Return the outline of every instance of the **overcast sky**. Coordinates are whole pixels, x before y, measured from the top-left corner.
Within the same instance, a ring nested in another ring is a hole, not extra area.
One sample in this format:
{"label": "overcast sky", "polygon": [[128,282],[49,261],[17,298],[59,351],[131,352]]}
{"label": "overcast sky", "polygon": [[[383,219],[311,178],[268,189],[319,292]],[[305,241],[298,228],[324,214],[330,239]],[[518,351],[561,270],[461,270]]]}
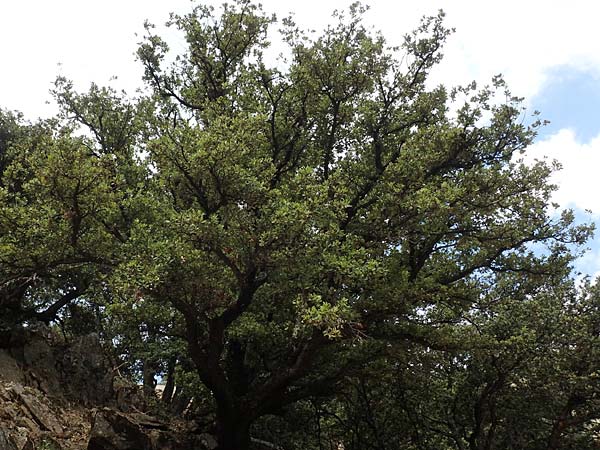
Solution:
{"label": "overcast sky", "polygon": [[[586,208],[594,212],[586,217],[600,222],[600,35],[600,2],[593,0],[505,0],[501,2],[487,0],[371,0],[367,21],[382,31],[391,44],[400,44],[403,34],[415,27],[421,15],[432,15],[442,8],[447,14],[447,25],[456,29],[445,50],[445,59],[435,74],[435,81],[449,85],[463,84],[473,79],[485,84],[494,74],[503,73],[514,94],[525,97],[530,111],[537,109],[552,122],[540,135],[531,150],[532,156],[557,158],[564,168],[552,178],[560,187],[554,199],[564,207],[571,207],[584,219]],[[111,85],[133,92],[140,85],[141,69],[134,56],[146,19],[160,25],[166,21],[170,11],[187,12],[193,3],[188,0],[13,0],[0,1],[0,107],[21,111],[30,119],[50,115],[55,111],[48,92],[56,75],[63,75],[73,80],[79,89],[86,89],[90,83],[107,84],[114,75],[118,77]],[[351,1],[327,0],[282,1],[264,0],[264,9],[281,17],[293,12],[299,25],[320,30],[328,22],[333,10],[346,8]],[[591,275],[600,272],[600,240],[594,240],[591,251],[577,264],[579,269]],[[222,2],[204,1],[216,5]]]}

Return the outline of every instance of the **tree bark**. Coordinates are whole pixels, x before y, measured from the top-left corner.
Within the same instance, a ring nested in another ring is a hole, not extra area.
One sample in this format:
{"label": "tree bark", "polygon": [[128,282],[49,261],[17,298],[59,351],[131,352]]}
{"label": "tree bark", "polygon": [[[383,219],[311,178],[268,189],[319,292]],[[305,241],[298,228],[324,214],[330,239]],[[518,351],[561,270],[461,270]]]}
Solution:
{"label": "tree bark", "polygon": [[155,396],[156,382],[155,378],[157,371],[157,362],[150,359],[143,360],[143,367],[142,371],[143,379],[143,388],[144,394],[148,397]]}
{"label": "tree bark", "polygon": [[249,450],[251,441],[250,432],[250,420],[244,414],[241,408],[217,407],[217,439],[218,445],[217,450]]}
{"label": "tree bark", "polygon": [[172,400],[174,392],[175,386],[175,371],[176,359],[172,357],[168,362],[166,382],[161,398],[162,403],[166,404],[170,404]]}
{"label": "tree bark", "polygon": [[189,404],[192,399],[192,396],[188,394],[187,390],[182,386],[178,385],[172,398],[171,403],[171,410],[174,414],[179,416],[184,414]]}

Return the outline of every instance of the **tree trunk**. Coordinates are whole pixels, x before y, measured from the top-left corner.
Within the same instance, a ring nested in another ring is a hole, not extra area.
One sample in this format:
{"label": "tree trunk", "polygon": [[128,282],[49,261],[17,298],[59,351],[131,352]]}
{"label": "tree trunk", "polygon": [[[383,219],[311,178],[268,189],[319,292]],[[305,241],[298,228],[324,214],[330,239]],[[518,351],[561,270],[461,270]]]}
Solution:
{"label": "tree trunk", "polygon": [[187,392],[187,391],[182,385],[178,385],[175,390],[174,394],[171,401],[171,409],[174,414],[179,416],[183,414],[188,406],[192,398]]}
{"label": "tree trunk", "polygon": [[562,436],[564,428],[563,424],[560,420],[555,423],[552,430],[548,440],[547,446],[547,450],[556,450],[560,448],[560,443]]}
{"label": "tree trunk", "polygon": [[175,386],[175,371],[176,359],[172,357],[168,362],[166,381],[165,387],[163,391],[161,399],[162,403],[166,404],[170,404],[172,400],[174,392]]}
{"label": "tree trunk", "polygon": [[217,450],[249,450],[251,441],[250,434],[250,421],[244,415],[242,411],[230,409],[218,408],[217,415],[217,439],[218,445]]}
{"label": "tree trunk", "polygon": [[142,376],[143,374],[143,388],[144,394],[148,397],[155,396],[156,381],[155,376],[157,372],[157,366],[156,362],[150,359],[143,360]]}

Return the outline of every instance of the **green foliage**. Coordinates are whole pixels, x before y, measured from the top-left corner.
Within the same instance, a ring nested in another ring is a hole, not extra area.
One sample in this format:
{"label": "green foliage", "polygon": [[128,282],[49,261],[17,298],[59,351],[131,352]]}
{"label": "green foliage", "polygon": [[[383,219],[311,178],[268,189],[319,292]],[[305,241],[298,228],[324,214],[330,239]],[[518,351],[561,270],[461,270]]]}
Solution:
{"label": "green foliage", "polygon": [[[574,250],[588,238],[592,227],[574,225],[570,211],[558,216],[548,214],[550,164],[525,165],[519,157],[531,143],[540,123],[523,124],[521,100],[511,95],[500,76],[481,89],[473,84],[450,90],[426,81],[451,31],[443,26],[443,14],[428,18],[395,49],[361,23],[364,8],[356,3],[317,38],[304,33],[288,18],[281,23],[281,38],[290,51],[272,68],[263,56],[268,31],[276,19],[243,0],[218,13],[200,5],[186,16],[172,16],[169,25],[181,34],[188,47],[175,57],[150,24],[137,55],[145,69],[148,95],[135,100],[94,84],[87,93],[76,93],[68,80],[58,78],[54,92],[62,111],[59,119],[36,125],[23,124],[17,115],[0,114],[0,306],[15,324],[34,319],[85,317],[76,297],[100,314],[99,329],[131,375],[141,377],[151,391],[154,376],[161,373],[195,396],[195,411],[213,421],[221,450],[249,448],[250,432],[296,449],[343,445],[347,448],[559,448],[557,444],[585,447],[596,419],[594,286],[576,292],[568,278]],[[280,436],[268,432],[271,426],[282,431]],[[515,424],[528,423],[527,434]],[[70,303],[71,313],[58,312]]]}

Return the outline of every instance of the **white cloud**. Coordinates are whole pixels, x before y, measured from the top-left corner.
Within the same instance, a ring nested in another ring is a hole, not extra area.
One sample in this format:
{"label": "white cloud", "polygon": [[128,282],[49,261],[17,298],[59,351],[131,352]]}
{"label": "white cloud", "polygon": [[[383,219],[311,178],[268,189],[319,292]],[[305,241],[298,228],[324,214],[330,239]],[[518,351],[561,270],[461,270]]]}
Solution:
{"label": "white cloud", "polygon": [[598,167],[600,167],[600,135],[586,143],[581,143],[576,140],[574,131],[569,129],[564,129],[531,146],[527,153],[527,158],[534,158],[541,159],[546,158],[550,161],[554,159],[561,163],[562,169],[554,173],[551,178],[551,182],[557,185],[558,189],[552,199],[563,208],[571,207],[583,210],[591,210],[594,216],[600,217],[600,196],[597,189],[598,177]]}
{"label": "white cloud", "polygon": [[0,2],[0,50],[2,70],[0,74],[0,107],[20,110],[30,117],[51,115],[55,110],[43,104],[50,99],[49,91],[56,76],[61,74],[74,80],[79,89],[86,89],[90,83],[107,84],[112,76],[120,77],[115,86],[132,91],[139,85],[142,71],[134,56],[140,37],[134,34],[143,32],[143,24],[146,17],[161,24],[168,19],[168,12],[173,9],[187,11],[191,6],[190,0],[173,0],[166,2],[155,0],[106,0],[102,2],[93,2],[89,0],[23,0]]}
{"label": "white cloud", "polygon": [[[541,88],[548,69],[567,64],[572,68],[600,73],[600,27],[595,23],[600,15],[600,3],[586,0],[557,1],[539,0],[507,0],[503,2],[485,2],[470,0],[423,0],[419,2],[391,2],[387,0],[364,0],[372,6],[366,18],[368,23],[381,30],[392,44],[400,43],[404,34],[415,27],[423,14],[435,14],[440,7],[447,11],[447,25],[456,27],[457,31],[449,40],[444,61],[434,75],[437,82],[453,85],[476,79],[486,83],[494,73],[503,72],[516,94],[531,97]],[[140,83],[141,69],[134,56],[143,21],[147,18],[156,23],[163,23],[171,10],[186,12],[194,5],[188,0],[172,0],[168,2],[157,0],[106,0],[100,3],[83,0],[24,0],[17,2],[0,2],[0,46],[3,69],[0,73],[0,107],[23,110],[30,117],[52,114],[52,108],[44,106],[52,82],[58,73],[73,79],[80,89],[85,89],[90,82],[107,83],[111,76],[118,75],[117,87],[133,91]],[[600,199],[589,186],[596,181],[595,169],[600,157],[600,139],[585,145],[577,143],[572,132],[565,130],[533,146],[536,152],[543,152],[562,161],[565,167],[553,179],[562,186],[555,199],[562,204],[570,204],[600,212]],[[346,8],[351,0],[306,0],[302,3],[271,0],[263,0],[264,10],[275,12],[281,17],[294,10],[299,26],[318,29],[330,22],[332,10]],[[212,0],[207,2],[218,6],[222,0]]]}
{"label": "white cloud", "polygon": [[596,239],[588,244],[592,244],[591,248],[575,262],[575,270],[577,275],[576,279],[581,280],[588,275],[591,280],[597,280],[600,276],[600,245],[599,247]]}
{"label": "white cloud", "polygon": [[[545,72],[551,67],[567,65],[579,70],[595,71],[600,74],[600,52],[597,47],[600,40],[600,29],[597,25],[597,18],[600,14],[600,3],[587,0],[572,0],[568,2],[552,0],[507,0],[500,2],[465,0],[425,0],[409,2],[391,2],[387,0],[365,0],[372,7],[366,20],[377,29],[381,29],[390,42],[394,44],[401,43],[403,35],[417,26],[420,17],[424,15],[435,15],[440,8],[447,13],[446,26],[457,28],[456,32],[449,40],[444,52],[446,57],[435,76],[439,83],[454,85],[467,83],[473,79],[484,83],[489,81],[494,74],[504,73],[515,94],[529,98],[537,93],[545,80]],[[300,24],[318,28],[328,23],[331,10],[347,6],[351,1],[335,1],[306,0],[301,7],[295,3],[267,0],[262,2],[268,10],[276,10],[280,15],[294,8]]]}
{"label": "white cloud", "polygon": [[[381,30],[392,44],[400,43],[404,34],[416,26],[421,15],[434,14],[440,7],[447,11],[447,25],[456,27],[457,31],[449,40],[444,61],[434,75],[438,82],[452,85],[476,79],[485,83],[494,73],[503,72],[516,94],[531,97],[541,88],[548,69],[563,65],[600,74],[600,27],[595,23],[600,15],[600,3],[586,0],[557,1],[539,0],[507,0],[503,2],[485,2],[470,0],[423,0],[419,2],[391,2],[387,0],[364,0],[372,6],[366,18],[368,23]],[[0,106],[22,110],[30,117],[52,114],[52,109],[44,106],[52,82],[59,72],[74,80],[80,89],[85,89],[90,82],[107,83],[111,76],[118,75],[117,87],[133,91],[140,83],[141,69],[134,56],[143,21],[147,18],[156,23],[163,23],[171,10],[186,12],[194,5],[188,0],[172,0],[168,2],[156,0],[106,0],[100,3],[83,0],[24,0],[17,2],[0,2],[0,46],[3,69],[0,73]],[[600,166],[600,138],[584,145],[577,142],[572,132],[564,130],[535,145],[533,150],[539,154],[543,152],[563,162],[565,168],[553,178],[562,187],[555,197],[560,203],[591,209],[600,215],[600,198],[590,186],[598,179],[594,169]],[[319,29],[331,21],[331,10],[346,8],[351,0],[306,0],[302,3],[271,0],[262,0],[265,10],[275,12],[281,17],[294,10],[299,26]],[[218,6],[222,0],[212,0],[207,2]]]}
{"label": "white cloud", "polygon": [[448,22],[457,28],[457,42],[451,43],[448,55],[450,59],[456,59],[471,62],[471,71],[475,79],[484,79],[495,73],[503,72],[517,95],[530,97],[536,94],[545,80],[545,72],[553,66],[568,65],[578,69],[596,70],[600,74],[600,53],[598,49],[600,30],[597,26],[597,18],[600,12],[600,3],[581,0],[574,0],[567,2],[531,0],[523,1],[510,0],[502,2],[484,2],[464,1],[448,3]]}
{"label": "white cloud", "polygon": [[[559,205],[558,211],[571,207],[576,213],[577,223],[587,223],[600,220],[600,195],[598,195],[598,167],[600,167],[600,134],[586,143],[582,143],[576,140],[574,131],[570,129],[563,129],[532,145],[527,151],[525,160],[530,162],[536,159],[557,160],[563,167],[551,175],[550,182],[556,185],[557,189],[554,194],[552,200]],[[593,281],[600,276],[600,243],[597,230],[596,237],[588,242],[589,250],[575,262],[575,271],[581,273],[578,279],[588,274]],[[584,213],[585,209],[592,213]]]}
{"label": "white cloud", "polygon": [[[600,3],[587,0],[556,1],[540,0],[508,0],[501,2],[486,2],[471,0],[424,0],[417,2],[391,2],[387,0],[364,0],[372,6],[367,21],[385,33],[391,43],[400,44],[404,33],[415,27],[420,16],[435,14],[440,7],[447,11],[447,24],[458,29],[445,50],[447,58],[435,75],[437,82],[454,85],[476,79],[485,83],[494,74],[503,72],[516,94],[531,97],[540,89],[548,69],[554,66],[567,64],[575,68],[600,72],[600,28],[596,23],[600,13]],[[166,2],[159,0],[106,0],[100,3],[87,0],[24,0],[0,2],[0,46],[3,70],[0,74],[0,106],[23,109],[27,114],[49,113],[42,108],[52,81],[59,71],[84,87],[92,81],[106,83],[111,75],[120,75],[118,86],[131,89],[139,83],[140,69],[133,57],[139,37],[135,36],[146,17],[157,23],[165,22],[170,10],[187,11],[194,4],[186,0],[173,0]],[[348,7],[350,0],[306,0],[302,2],[262,0],[266,10],[275,12],[281,17],[294,10],[301,26],[320,28],[329,22],[332,9]],[[204,3],[219,5],[223,0],[212,0]],[[60,70],[56,63],[64,64]]]}
{"label": "white cloud", "polygon": [[[366,0],[371,8],[366,20],[376,28],[381,30],[391,43],[400,44],[404,34],[416,27],[422,15],[435,15],[440,8],[447,13],[446,26],[457,28],[456,32],[449,40],[445,50],[446,58],[434,75],[438,83],[453,85],[466,83],[474,79],[483,83],[488,82],[494,74],[503,73],[515,93],[520,96],[531,97],[537,93],[545,80],[545,72],[551,67],[565,65],[582,70],[596,70],[600,75],[600,53],[597,46],[600,41],[600,29],[597,25],[597,18],[600,14],[600,3],[587,0],[573,0],[566,2],[551,0],[506,0],[502,2],[492,2],[469,0],[425,0],[409,2],[391,2],[387,0]],[[306,0],[301,7],[297,4],[272,0],[262,1],[267,10],[276,10],[280,16],[291,9],[295,9],[299,24],[318,28],[328,23],[331,11],[336,8],[345,8],[351,1],[332,0],[328,1]]]}

